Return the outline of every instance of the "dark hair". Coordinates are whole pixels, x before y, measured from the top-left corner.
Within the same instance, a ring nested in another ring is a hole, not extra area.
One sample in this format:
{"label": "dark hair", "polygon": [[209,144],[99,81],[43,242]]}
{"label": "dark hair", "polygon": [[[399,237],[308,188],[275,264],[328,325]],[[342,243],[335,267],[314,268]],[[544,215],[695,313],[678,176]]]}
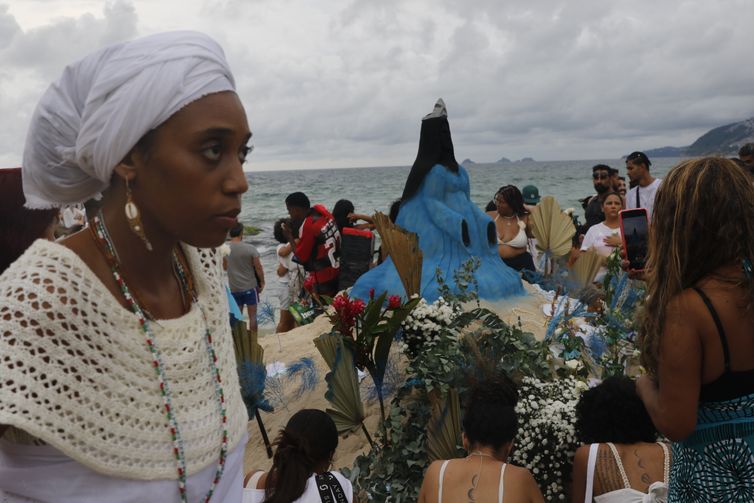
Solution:
{"label": "dark hair", "polygon": [[618,174],[619,172],[619,170],[614,168],[608,167],[608,170],[609,176],[613,176]]}
{"label": "dark hair", "polygon": [[599,385],[583,393],[576,407],[576,421],[575,426],[577,439],[584,444],[609,442],[627,444],[642,442],[654,442],[657,437],[657,432],[651,420],[642,401],[637,394],[634,381],[625,376],[613,376],[607,378]]}
{"label": "dark hair", "polygon": [[389,208],[389,218],[392,223],[395,223],[398,217],[402,200],[401,198],[394,200],[391,204]]}
{"label": "dark hair", "polygon": [[597,164],[592,167],[592,172],[594,173],[598,171],[607,171],[609,175],[610,174],[612,169],[608,165],[602,164]]}
{"label": "dark hair", "polygon": [[634,164],[644,164],[647,169],[651,166],[651,162],[644,152],[636,151],[629,154],[626,158],[626,162],[631,162]]}
{"label": "dark hair", "polygon": [[283,244],[289,243],[283,230],[283,223],[290,229],[292,225],[290,219],[286,218],[280,218],[274,223],[273,228],[273,235],[276,241]]}
{"label": "dark hair", "polygon": [[341,199],[336,202],[332,211],[332,215],[339,230],[345,227],[352,227],[352,225],[348,218],[349,214],[354,212],[355,210],[353,203],[349,200],[345,199]]}
{"label": "dark hair", "polygon": [[306,210],[310,209],[311,205],[309,198],[302,192],[295,192],[290,194],[286,197],[285,202],[286,206],[301,208]]}
{"label": "dark hair", "polygon": [[619,180],[621,180],[625,182],[626,180],[625,176],[619,176]]}
{"label": "dark hair", "polygon": [[23,194],[21,168],[0,169],[0,273],[17,260],[30,245],[37,239],[42,237],[46,229],[52,224],[58,213],[58,209],[30,209],[24,208],[25,198]]}
{"label": "dark hair", "polygon": [[518,419],[515,409],[518,399],[518,392],[513,382],[505,374],[497,377],[484,380],[477,383],[471,390],[468,398],[462,423],[464,432],[470,445],[489,446],[496,450],[505,444],[511,442],[517,433],[518,425]]}
{"label": "dark hair", "polygon": [[505,201],[513,210],[517,216],[522,217],[528,213],[524,206],[523,196],[518,188],[513,185],[508,185],[500,187],[496,194],[502,197]]}
{"label": "dark hair", "polygon": [[607,200],[608,196],[614,196],[618,197],[621,201],[622,203],[623,199],[622,196],[617,192],[610,190],[612,191],[607,192],[603,194],[602,205],[604,205]]}
{"label": "dark hair", "polygon": [[232,238],[238,237],[242,235],[244,228],[243,224],[240,222],[238,222],[230,229],[229,234]]}
{"label": "dark hair", "polygon": [[492,200],[488,202],[485,208],[485,212],[495,211],[496,209],[496,204],[494,200]]}
{"label": "dark hair", "polygon": [[292,416],[276,440],[276,449],[273,459],[273,465],[268,475],[264,503],[289,503],[295,501],[304,493],[308,479],[318,466],[331,459],[338,444],[338,434],[336,426],[328,414],[320,410],[312,409],[303,409]]}
{"label": "dark hair", "polygon": [[747,156],[754,155],[754,143],[747,143],[743,145],[739,149],[738,153],[739,157],[742,156]]}

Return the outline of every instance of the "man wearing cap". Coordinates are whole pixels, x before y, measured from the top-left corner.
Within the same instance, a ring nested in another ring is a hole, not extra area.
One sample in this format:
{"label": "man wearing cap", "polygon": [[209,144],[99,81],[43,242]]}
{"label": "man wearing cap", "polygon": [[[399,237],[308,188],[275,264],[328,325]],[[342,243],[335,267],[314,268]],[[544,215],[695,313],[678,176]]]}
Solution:
{"label": "man wearing cap", "polygon": [[651,163],[645,153],[636,151],[628,155],[626,159],[626,165],[628,177],[635,185],[628,193],[626,197],[626,206],[628,209],[645,208],[651,221],[655,196],[657,190],[661,183],[661,179],[655,178],[650,174],[649,167]]}
{"label": "man wearing cap", "polygon": [[524,204],[525,209],[530,213],[534,208],[540,201],[541,198],[537,187],[533,185],[528,185],[522,188],[522,193]]}

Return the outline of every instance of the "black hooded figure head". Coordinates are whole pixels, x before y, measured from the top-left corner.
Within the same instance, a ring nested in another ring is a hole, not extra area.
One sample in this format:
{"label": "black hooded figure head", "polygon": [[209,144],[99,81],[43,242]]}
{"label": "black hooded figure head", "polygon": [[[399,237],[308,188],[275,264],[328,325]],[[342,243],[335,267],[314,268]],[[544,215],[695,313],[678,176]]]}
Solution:
{"label": "black hooded figure head", "polygon": [[458,172],[458,164],[454,156],[454,152],[445,104],[441,98],[437,100],[433,112],[423,118],[421,128],[418,153],[407,180],[401,200],[405,202],[417,192],[422,182],[431,169],[437,164],[441,164],[454,173]]}

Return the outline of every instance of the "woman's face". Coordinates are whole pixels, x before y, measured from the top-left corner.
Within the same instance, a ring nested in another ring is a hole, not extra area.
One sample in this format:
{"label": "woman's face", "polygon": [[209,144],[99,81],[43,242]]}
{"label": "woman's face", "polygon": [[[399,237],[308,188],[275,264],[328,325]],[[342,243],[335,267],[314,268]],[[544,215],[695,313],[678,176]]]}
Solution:
{"label": "woman's face", "polygon": [[247,143],[251,136],[245,112],[237,95],[231,91],[208,95],[187,105],[155,130],[145,153],[135,148],[132,157],[136,175],[130,182],[135,202],[139,207],[148,232],[160,232],[196,247],[213,247],[222,244],[229,230],[236,222],[241,206],[241,196],[249,188],[242,166],[249,150]]}
{"label": "woman's face", "polygon": [[613,217],[613,218],[617,217],[623,206],[620,196],[612,194],[607,197],[603,203],[603,211],[606,217]]}
{"label": "woman's face", "polygon": [[495,197],[495,202],[498,213],[502,215],[509,215],[513,213],[513,210],[501,194],[497,194]]}

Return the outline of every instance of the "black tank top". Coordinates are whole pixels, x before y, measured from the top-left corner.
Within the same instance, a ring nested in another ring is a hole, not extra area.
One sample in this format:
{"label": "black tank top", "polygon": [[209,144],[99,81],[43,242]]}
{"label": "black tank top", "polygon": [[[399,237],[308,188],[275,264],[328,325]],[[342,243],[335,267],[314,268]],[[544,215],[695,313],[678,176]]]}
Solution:
{"label": "black tank top", "polygon": [[754,369],[742,371],[732,371],[730,368],[730,354],[726,336],[720,319],[710,300],[702,290],[694,286],[693,288],[701,298],[710,312],[717,329],[721,343],[724,357],[724,370],[721,376],[709,383],[701,385],[700,392],[700,402],[709,402],[730,400],[754,393]]}

